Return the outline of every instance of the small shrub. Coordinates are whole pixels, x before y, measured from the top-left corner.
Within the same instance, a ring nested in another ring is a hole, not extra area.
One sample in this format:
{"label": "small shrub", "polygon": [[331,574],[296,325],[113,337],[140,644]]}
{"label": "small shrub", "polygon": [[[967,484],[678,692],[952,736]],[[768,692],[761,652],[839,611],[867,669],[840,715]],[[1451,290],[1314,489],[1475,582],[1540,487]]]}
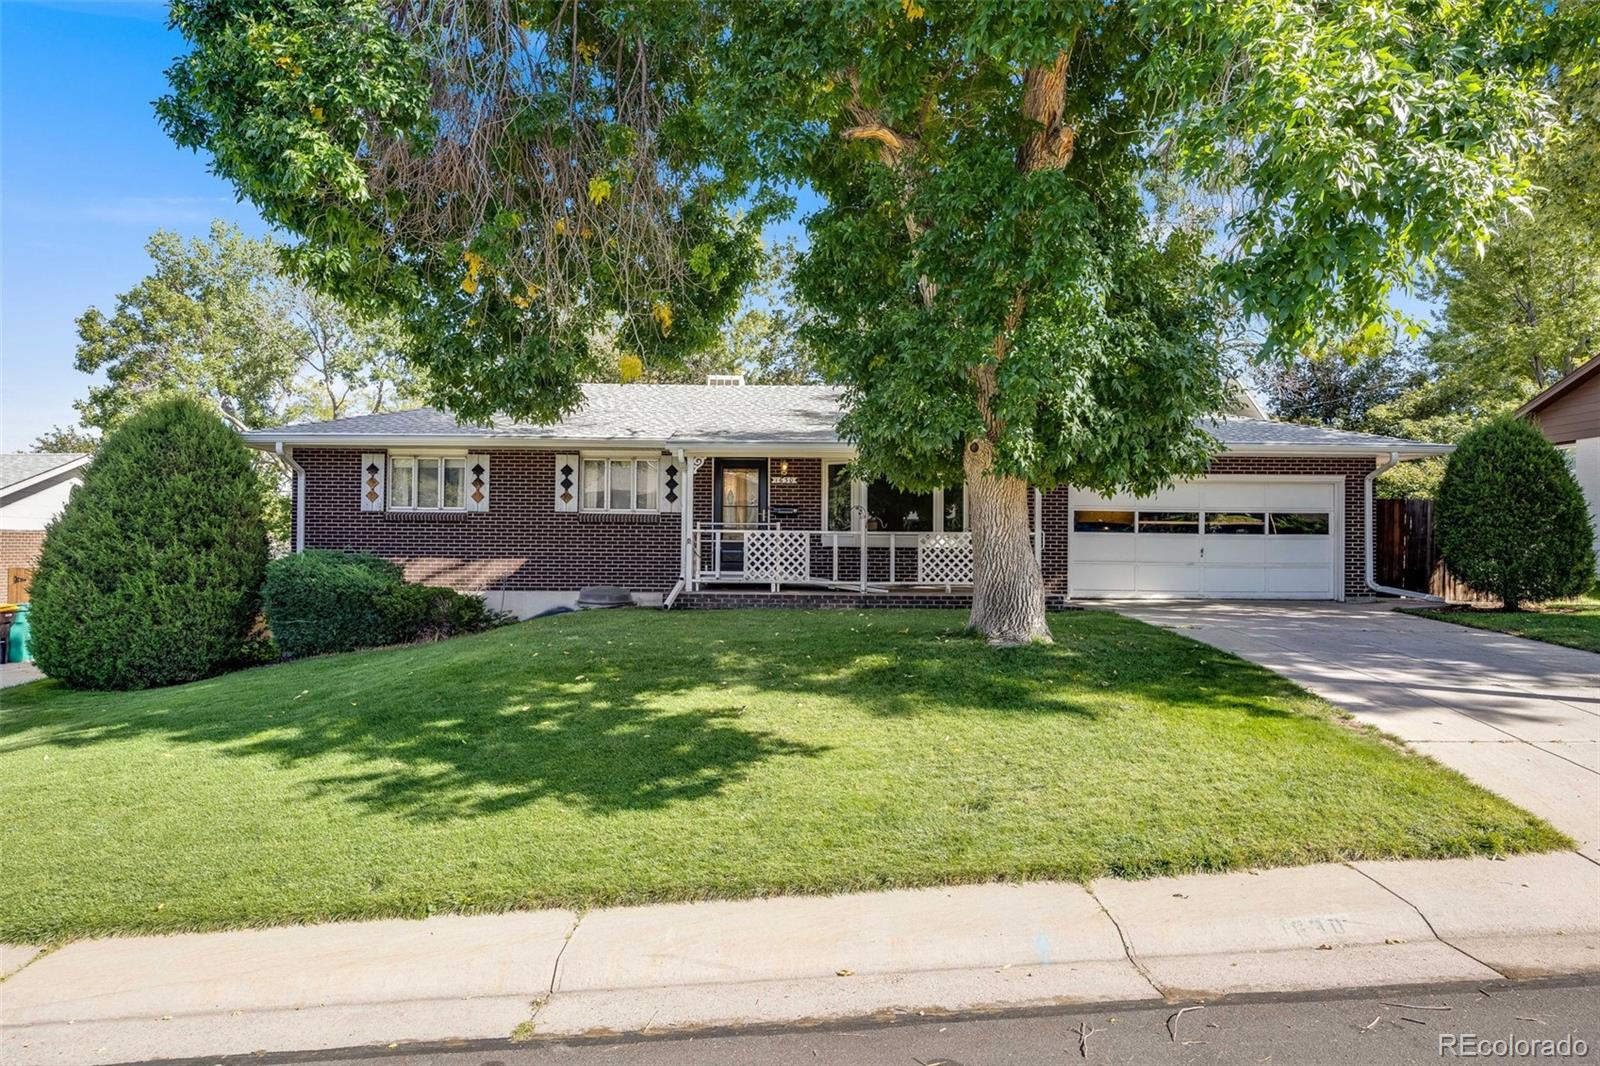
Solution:
{"label": "small shrub", "polygon": [[264,489],[248,448],[209,409],[194,400],[179,398],[154,403],[106,438],[59,518],[49,525],[32,585],[30,619],[33,653],[40,670],[73,686],[104,689],[134,689],[190,681],[215,674],[236,662],[255,617],[268,550],[261,508]]}
{"label": "small shrub", "polygon": [[501,623],[502,617],[488,608],[480,597],[461,593],[448,588],[418,584],[404,584],[381,593],[377,601],[387,643],[442,639],[458,634],[483,630]]}
{"label": "small shrub", "polygon": [[1524,603],[1579,595],[1595,578],[1593,534],[1584,498],[1564,458],[1530,423],[1504,416],[1464,436],[1448,464],[1437,497],[1440,550],[1446,565],[1469,586],[1498,596],[1508,610],[1516,610]]}
{"label": "small shrub", "polygon": [[294,657],[353,650],[357,648],[435,639],[486,629],[503,622],[503,616],[488,609],[481,598],[445,588],[405,582],[400,567],[371,555],[312,549],[276,560],[268,566],[263,602],[269,629],[283,654]]}
{"label": "small shrub", "polygon": [[400,567],[370,555],[312,549],[275,560],[266,568],[266,581],[261,595],[268,627],[281,653],[291,657],[301,657],[385,643],[385,623],[378,605],[380,596],[404,584]]}

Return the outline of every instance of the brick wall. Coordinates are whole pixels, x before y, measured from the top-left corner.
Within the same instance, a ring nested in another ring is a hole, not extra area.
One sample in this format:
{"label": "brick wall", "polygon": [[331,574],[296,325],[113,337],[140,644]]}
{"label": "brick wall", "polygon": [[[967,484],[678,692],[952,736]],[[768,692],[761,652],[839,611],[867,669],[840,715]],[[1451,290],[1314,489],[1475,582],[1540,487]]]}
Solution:
{"label": "brick wall", "polygon": [[13,567],[22,568],[33,568],[36,564],[44,536],[44,530],[0,530],[0,570]]}
{"label": "brick wall", "polygon": [[306,469],[306,547],[370,552],[404,565],[408,579],[473,591],[506,590],[569,591],[596,584],[620,584],[639,592],[666,592],[679,576],[680,515],[614,515],[556,512],[554,508],[554,452],[523,450],[491,450],[490,506],[487,512],[440,514],[395,514],[360,511],[360,450],[297,447],[293,456]]}
{"label": "brick wall", "polygon": [[[553,504],[554,452],[510,449],[492,452],[491,504],[487,513],[440,515],[395,515],[359,511],[359,450],[303,448],[294,453],[307,472],[306,546],[372,552],[405,565],[408,578],[469,590],[570,591],[592,584],[615,583],[640,591],[666,591],[678,578],[680,517],[556,513]],[[1211,473],[1274,476],[1342,476],[1345,480],[1346,595],[1364,596],[1364,477],[1376,464],[1372,457],[1331,458],[1223,456],[1212,462]],[[769,489],[770,506],[794,506],[796,514],[784,522],[790,528],[815,530],[822,528],[822,462],[814,458],[788,459],[793,484],[772,484]],[[1045,493],[1042,567],[1047,593],[1054,597],[1067,593],[1070,493],[1063,487]],[[714,460],[704,462],[694,481],[695,520],[708,523],[713,520]],[[812,570],[819,577],[832,573],[832,551],[822,537],[813,539]],[[857,549],[839,549],[839,580],[855,581],[860,570]],[[888,552],[881,549],[871,552],[869,579],[882,582],[889,577]],[[896,572],[901,581],[915,578],[915,549],[907,546],[897,555]]]}

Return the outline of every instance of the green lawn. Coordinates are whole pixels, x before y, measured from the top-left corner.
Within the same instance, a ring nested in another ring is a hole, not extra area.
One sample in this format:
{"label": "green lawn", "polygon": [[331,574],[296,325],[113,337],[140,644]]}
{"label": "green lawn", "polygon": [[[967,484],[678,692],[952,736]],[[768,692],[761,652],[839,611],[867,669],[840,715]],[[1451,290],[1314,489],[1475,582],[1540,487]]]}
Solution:
{"label": "green lawn", "polygon": [[98,933],[209,928],[372,916],[830,891],[1010,878],[1131,876],[1347,859],[1548,849],[1569,843],[1553,828],[1431,762],[1339,720],[1331,708],[1272,674],[1195,642],[1104,612],[1054,615],[1057,646],[995,650],[960,634],[961,615],[931,611],[662,613],[635,610],[564,615],[439,644],[320,658],[137,695],[76,693],[48,681],[5,692],[0,723],[0,941],[55,940]]}
{"label": "green lawn", "polygon": [[1577,600],[1546,604],[1518,612],[1470,608],[1455,608],[1442,610],[1412,609],[1409,613],[1475,628],[1491,630],[1593,652],[1600,653],[1600,597],[1589,596]]}

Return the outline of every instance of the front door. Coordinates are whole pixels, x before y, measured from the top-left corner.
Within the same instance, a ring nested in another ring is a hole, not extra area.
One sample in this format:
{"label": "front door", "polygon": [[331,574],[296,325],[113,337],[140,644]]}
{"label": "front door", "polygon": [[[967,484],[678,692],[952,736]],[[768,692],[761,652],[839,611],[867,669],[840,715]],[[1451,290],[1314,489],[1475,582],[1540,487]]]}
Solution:
{"label": "front door", "polygon": [[768,503],[767,460],[719,459],[715,461],[715,478],[717,486],[714,509],[714,520],[724,532],[720,540],[719,569],[726,573],[742,573],[744,568],[744,547],[742,535],[728,530],[758,528],[766,519]]}

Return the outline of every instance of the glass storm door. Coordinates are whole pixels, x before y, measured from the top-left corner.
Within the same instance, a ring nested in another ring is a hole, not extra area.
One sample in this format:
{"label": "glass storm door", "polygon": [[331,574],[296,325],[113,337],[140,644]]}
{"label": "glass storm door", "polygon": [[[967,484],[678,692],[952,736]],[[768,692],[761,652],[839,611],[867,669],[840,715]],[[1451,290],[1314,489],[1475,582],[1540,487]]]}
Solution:
{"label": "glass storm door", "polygon": [[726,531],[744,528],[756,528],[764,521],[767,502],[766,462],[762,460],[720,460],[716,461],[717,492],[714,519],[725,530],[721,539],[720,571],[731,573],[742,573],[744,566],[744,544],[741,534]]}

